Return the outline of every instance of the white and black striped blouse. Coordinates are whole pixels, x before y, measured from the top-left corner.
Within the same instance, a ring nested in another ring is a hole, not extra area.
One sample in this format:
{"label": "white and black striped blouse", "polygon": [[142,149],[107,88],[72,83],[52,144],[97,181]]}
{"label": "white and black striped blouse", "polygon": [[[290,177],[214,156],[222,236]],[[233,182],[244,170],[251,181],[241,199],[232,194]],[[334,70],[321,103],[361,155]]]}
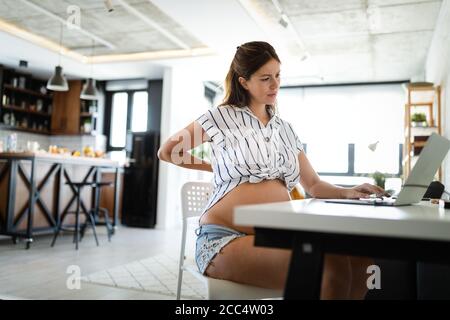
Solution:
{"label": "white and black striped blouse", "polygon": [[195,120],[203,127],[211,145],[211,163],[214,175],[214,190],[202,215],[206,212],[231,190],[243,182],[257,183],[265,179],[279,179],[284,180],[289,193],[299,182],[300,174],[298,153],[303,150],[303,145],[294,131],[290,123],[280,118],[268,107],[271,118],[266,126],[254,115],[249,107],[217,106],[208,111]]}

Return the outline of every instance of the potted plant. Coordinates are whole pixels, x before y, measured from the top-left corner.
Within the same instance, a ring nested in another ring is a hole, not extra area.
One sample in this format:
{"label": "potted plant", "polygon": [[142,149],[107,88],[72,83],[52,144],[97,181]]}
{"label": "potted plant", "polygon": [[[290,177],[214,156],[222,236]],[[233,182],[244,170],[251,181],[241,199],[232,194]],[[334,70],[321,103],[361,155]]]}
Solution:
{"label": "potted plant", "polygon": [[413,126],[418,127],[426,127],[427,125],[426,113],[414,113],[411,118],[412,124]]}
{"label": "potted plant", "polygon": [[376,185],[384,189],[385,187],[386,174],[382,173],[378,171],[376,171],[370,176],[373,178]]}
{"label": "potted plant", "polygon": [[210,151],[209,146],[205,143],[203,143],[190,151],[191,155],[196,157],[202,160],[210,161]]}

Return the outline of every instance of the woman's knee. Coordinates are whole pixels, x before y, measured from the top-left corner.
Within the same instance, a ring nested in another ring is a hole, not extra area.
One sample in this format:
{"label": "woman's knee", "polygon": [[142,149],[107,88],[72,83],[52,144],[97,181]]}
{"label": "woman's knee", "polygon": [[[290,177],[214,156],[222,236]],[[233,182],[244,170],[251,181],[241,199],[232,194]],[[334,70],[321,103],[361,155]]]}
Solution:
{"label": "woman's knee", "polygon": [[374,259],[366,257],[350,257],[350,260],[352,268],[352,282],[350,296],[351,299],[364,299],[368,290],[367,281],[369,276],[368,271],[371,271],[367,268],[374,264]]}
{"label": "woman's knee", "polygon": [[326,255],[324,261],[324,265],[323,276],[322,280],[324,285],[330,287],[337,287],[346,288],[350,286],[352,277],[351,273],[351,269],[348,257],[339,255]]}
{"label": "woman's knee", "polygon": [[351,287],[351,269],[349,260],[347,256],[335,255],[326,255],[324,261],[324,267],[322,280],[321,295],[321,299],[347,299],[349,295]]}
{"label": "woman's knee", "polygon": [[353,274],[367,274],[368,268],[375,263],[373,258],[367,257],[358,257],[350,256],[349,258]]}
{"label": "woman's knee", "polygon": [[349,259],[347,256],[339,255],[335,255],[329,254],[325,255],[324,264],[324,274],[331,279],[335,280],[337,279],[341,279],[345,281],[351,279],[351,268]]}

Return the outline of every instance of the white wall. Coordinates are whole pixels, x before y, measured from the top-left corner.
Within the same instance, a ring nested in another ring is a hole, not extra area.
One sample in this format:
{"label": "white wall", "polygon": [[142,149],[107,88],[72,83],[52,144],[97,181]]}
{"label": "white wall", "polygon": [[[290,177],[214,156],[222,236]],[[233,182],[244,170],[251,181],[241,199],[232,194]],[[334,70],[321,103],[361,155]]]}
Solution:
{"label": "white wall", "polygon": [[[172,135],[185,127],[206,111],[208,107],[204,99],[204,93],[203,78],[198,74],[199,67],[194,64],[188,64],[190,65],[178,66],[166,69],[164,73],[162,106],[161,125],[161,145]],[[160,161],[158,188],[157,228],[175,228],[181,225],[181,205],[180,192],[182,184],[188,181],[195,180],[210,180],[211,174],[198,171],[190,170]]]}
{"label": "white wall", "polygon": [[[440,84],[442,89],[442,115],[443,135],[448,138],[450,138],[450,108],[450,0],[444,0],[442,3],[441,10],[437,22],[430,49],[428,53],[426,65],[426,80],[436,84]],[[443,168],[443,182],[448,190],[450,186],[450,156],[447,155]]]}

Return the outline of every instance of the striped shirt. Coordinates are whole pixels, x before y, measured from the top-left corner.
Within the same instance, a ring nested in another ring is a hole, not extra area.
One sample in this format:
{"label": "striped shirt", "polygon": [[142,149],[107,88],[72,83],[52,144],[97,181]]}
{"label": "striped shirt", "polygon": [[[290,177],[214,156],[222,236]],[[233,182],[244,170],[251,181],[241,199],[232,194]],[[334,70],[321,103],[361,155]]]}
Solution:
{"label": "striped shirt", "polygon": [[271,118],[266,126],[255,116],[249,107],[238,107],[226,105],[212,108],[195,120],[203,127],[211,147],[211,164],[214,175],[213,179],[214,191],[201,215],[206,212],[229,192],[239,185],[246,182],[257,183],[263,180],[280,179],[284,181],[289,192],[299,183],[300,173],[298,153],[303,150],[303,145],[294,131],[290,123],[280,118],[268,107]]}

